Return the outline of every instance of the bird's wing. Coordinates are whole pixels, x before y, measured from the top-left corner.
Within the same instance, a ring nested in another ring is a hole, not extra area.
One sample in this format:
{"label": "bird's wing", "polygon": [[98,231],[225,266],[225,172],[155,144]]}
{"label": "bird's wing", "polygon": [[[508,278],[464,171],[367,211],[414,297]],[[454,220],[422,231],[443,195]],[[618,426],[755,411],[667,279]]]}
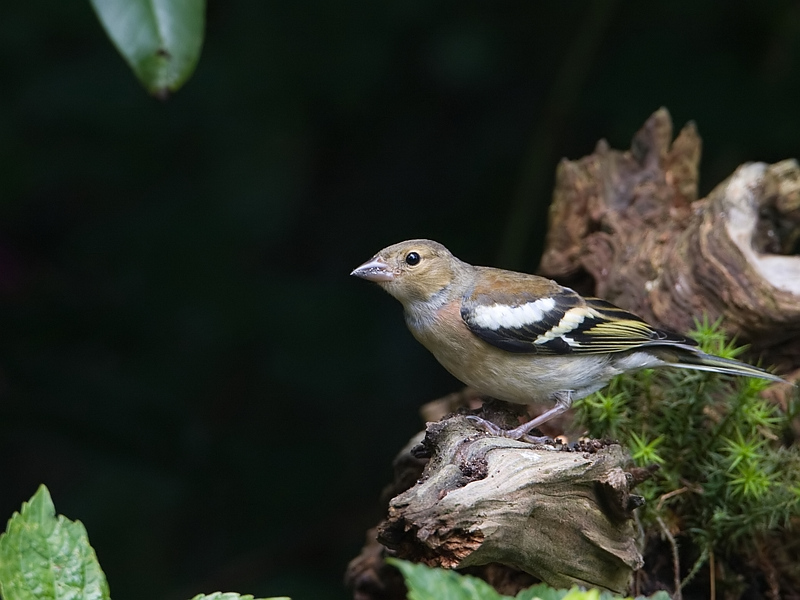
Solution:
{"label": "bird's wing", "polygon": [[585,354],[619,352],[652,345],[695,344],[692,340],[652,327],[637,316],[600,299],[582,297],[572,290],[540,278],[533,279],[521,278],[517,275],[506,285],[490,285],[476,286],[462,299],[461,316],[468,328],[476,335],[488,343],[507,351],[518,353],[562,354],[577,353]]}

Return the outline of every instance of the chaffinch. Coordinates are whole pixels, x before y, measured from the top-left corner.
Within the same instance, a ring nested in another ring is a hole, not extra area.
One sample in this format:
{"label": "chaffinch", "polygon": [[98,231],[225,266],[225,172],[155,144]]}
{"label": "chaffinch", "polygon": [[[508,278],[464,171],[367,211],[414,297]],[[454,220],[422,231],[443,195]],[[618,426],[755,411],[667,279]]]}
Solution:
{"label": "chaffinch", "polygon": [[476,418],[488,431],[517,439],[526,438],[530,431],[567,410],[573,401],[603,388],[613,376],[636,369],[669,366],[785,381],[769,372],[740,362],[702,353],[691,339],[653,327],[635,315],[597,298],[584,298],[572,290],[544,277],[464,263],[435,241],[419,239],[388,246],[350,274],[374,282],[402,303],[407,325],[413,334],[453,376],[480,392],[505,401],[524,404],[555,401],[555,406],[527,423],[508,431]]}

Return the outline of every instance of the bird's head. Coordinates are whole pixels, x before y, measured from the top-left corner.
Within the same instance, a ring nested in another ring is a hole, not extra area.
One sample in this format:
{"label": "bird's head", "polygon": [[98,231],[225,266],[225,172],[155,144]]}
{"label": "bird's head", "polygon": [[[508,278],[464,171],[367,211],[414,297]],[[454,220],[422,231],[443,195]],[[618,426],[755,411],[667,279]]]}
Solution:
{"label": "bird's head", "polygon": [[451,285],[458,275],[459,265],[463,264],[442,245],[430,240],[419,239],[401,242],[383,249],[368,261],[352,271],[351,275],[375,282],[404,305],[419,301],[425,302]]}

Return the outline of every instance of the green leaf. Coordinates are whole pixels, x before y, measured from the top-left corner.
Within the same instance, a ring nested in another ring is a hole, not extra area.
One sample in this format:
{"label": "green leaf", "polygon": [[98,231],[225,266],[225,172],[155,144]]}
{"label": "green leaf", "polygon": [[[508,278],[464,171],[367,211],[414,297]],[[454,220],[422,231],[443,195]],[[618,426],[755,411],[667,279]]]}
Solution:
{"label": "green leaf", "polygon": [[205,0],[91,0],[92,5],[109,37],[142,83],[152,95],[164,98],[181,87],[191,75],[198,61],[203,41],[205,18]]}
{"label": "green leaf", "polygon": [[23,504],[20,512],[11,516],[5,533],[0,536],[0,594],[4,600],[38,600],[63,599],[86,600],[106,600],[110,598],[107,582],[88,539],[83,523],[55,515],[55,508],[47,488],[42,484],[29,502]]}
{"label": "green leaf", "polygon": [[241,595],[237,593],[229,592],[214,592],[210,594],[199,594],[192,598],[192,600],[291,600],[287,597],[276,597],[265,599],[256,599],[251,595]]}
{"label": "green leaf", "polygon": [[[455,571],[430,567],[388,557],[386,561],[400,570],[408,588],[408,600],[621,600],[621,597],[606,591],[602,592],[596,589],[583,590],[577,587],[569,589],[554,589],[545,584],[538,584],[519,592],[515,599],[501,595],[483,580],[467,575],[460,575]],[[670,600],[669,595],[664,592],[657,592],[650,600]],[[641,596],[636,600],[645,600]]]}
{"label": "green leaf", "polygon": [[475,577],[458,575],[455,571],[428,567],[396,559],[388,558],[387,562],[400,570],[404,577],[408,590],[408,600],[500,600],[508,597],[502,596],[487,583]]}
{"label": "green leaf", "polygon": [[569,591],[562,589],[558,590],[550,587],[545,584],[538,584],[521,591],[516,595],[516,600],[562,600]]}

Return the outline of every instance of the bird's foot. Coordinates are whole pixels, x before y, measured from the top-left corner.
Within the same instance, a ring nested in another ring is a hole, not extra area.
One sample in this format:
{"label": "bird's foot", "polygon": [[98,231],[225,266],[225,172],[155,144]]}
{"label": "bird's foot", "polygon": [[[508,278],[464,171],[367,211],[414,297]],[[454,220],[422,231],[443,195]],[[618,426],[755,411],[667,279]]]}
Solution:
{"label": "bird's foot", "polygon": [[516,428],[507,430],[483,418],[471,414],[467,419],[473,422],[480,428],[492,435],[523,441],[534,444],[539,444],[554,440],[547,436],[532,436],[528,433],[533,429],[528,422]]}
{"label": "bird's foot", "polygon": [[470,415],[465,417],[481,429],[492,435],[504,437],[507,430],[504,429],[492,422],[475,415]]}
{"label": "bird's foot", "polygon": [[533,444],[558,443],[552,437],[548,436],[533,436],[526,434],[517,439]]}

